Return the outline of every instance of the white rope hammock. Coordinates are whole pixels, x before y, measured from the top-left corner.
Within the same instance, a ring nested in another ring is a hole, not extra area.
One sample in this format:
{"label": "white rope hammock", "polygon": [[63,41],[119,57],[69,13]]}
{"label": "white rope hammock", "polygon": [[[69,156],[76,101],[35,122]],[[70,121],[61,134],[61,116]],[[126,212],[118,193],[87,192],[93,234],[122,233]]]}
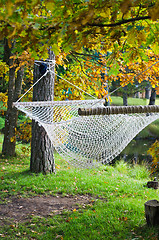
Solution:
{"label": "white rope hammock", "polygon": [[[114,159],[142,129],[154,121],[159,118],[159,113],[151,109],[147,110],[152,113],[147,114],[147,111],[132,111],[124,112],[125,114],[119,112],[108,115],[93,114],[97,111],[94,109],[103,109],[104,100],[94,99],[96,100],[83,100],[40,102],[21,102],[17,101],[14,106],[36,121],[44,127],[56,150],[65,160],[76,166],[86,168],[108,163]],[[79,109],[92,109],[88,111],[94,115],[86,114],[79,114]],[[111,108],[113,107],[106,107],[104,109]]]}

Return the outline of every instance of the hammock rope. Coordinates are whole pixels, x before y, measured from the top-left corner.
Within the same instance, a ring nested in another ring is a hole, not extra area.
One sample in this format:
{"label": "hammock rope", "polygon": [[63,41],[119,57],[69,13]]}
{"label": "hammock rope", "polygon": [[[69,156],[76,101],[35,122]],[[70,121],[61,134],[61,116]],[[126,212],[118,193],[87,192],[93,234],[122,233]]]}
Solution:
{"label": "hammock rope", "polygon": [[[96,99],[97,98],[92,95],[88,93],[74,84],[67,80],[62,77],[54,72],[50,70],[50,63],[49,65],[49,69],[47,69],[45,73],[30,87],[16,102],[19,102],[32,88],[44,77],[50,72],[58,77],[71,85],[82,92],[86,94],[92,98]],[[44,61],[35,61],[38,62],[42,63]]]}
{"label": "hammock rope", "polygon": [[[106,164],[112,161],[128,144],[138,133],[148,125],[159,118],[159,106],[140,106],[104,107],[104,99],[100,100],[99,99],[85,100],[56,101],[30,102],[20,102],[20,100],[24,95],[17,101],[13,105],[18,109],[25,113],[29,117],[37,122],[44,127],[57,152],[67,161],[77,167],[87,168],[96,167],[102,164]],[[50,70],[47,70],[45,74],[41,78],[46,76]],[[39,79],[34,85],[41,80]]]}
{"label": "hammock rope", "polygon": [[[78,116],[79,109],[87,108],[96,103],[99,100],[78,100],[74,101],[64,101],[42,102],[18,102],[13,105],[25,113],[31,118],[35,120],[44,127],[56,150],[65,160],[78,167],[87,168],[97,166],[108,163],[114,159],[140,131],[152,122],[159,118],[159,113],[153,113],[149,114],[145,113],[118,114],[100,115]],[[103,108],[104,101],[96,104],[97,108]]]}

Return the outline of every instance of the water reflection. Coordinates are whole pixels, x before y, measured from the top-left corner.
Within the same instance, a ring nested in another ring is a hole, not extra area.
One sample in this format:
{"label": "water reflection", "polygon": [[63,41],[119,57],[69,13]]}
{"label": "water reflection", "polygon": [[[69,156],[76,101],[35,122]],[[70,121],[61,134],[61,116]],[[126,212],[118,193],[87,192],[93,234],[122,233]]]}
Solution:
{"label": "water reflection", "polygon": [[122,159],[127,162],[130,163],[135,163],[133,164],[145,162],[151,162],[152,158],[151,157],[147,152],[150,147],[155,141],[155,139],[135,139],[131,141],[127,147],[123,150],[121,154],[116,157],[113,161],[113,163],[117,161]]}

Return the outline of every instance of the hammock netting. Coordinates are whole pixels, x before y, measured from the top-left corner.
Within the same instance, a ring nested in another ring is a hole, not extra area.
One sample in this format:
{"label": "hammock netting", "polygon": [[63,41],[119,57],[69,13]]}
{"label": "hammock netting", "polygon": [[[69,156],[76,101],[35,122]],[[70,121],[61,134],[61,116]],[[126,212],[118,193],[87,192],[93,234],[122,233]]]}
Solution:
{"label": "hammock netting", "polygon": [[111,162],[117,155],[119,155],[132,139],[143,129],[152,122],[159,118],[159,113],[141,113],[123,114],[103,115],[81,116],[78,115],[78,108],[99,107],[103,107],[103,101],[95,100],[76,100],[74,101],[63,101],[41,102],[18,102],[13,105],[25,113],[44,127],[56,150],[65,160],[78,167],[88,168]]}

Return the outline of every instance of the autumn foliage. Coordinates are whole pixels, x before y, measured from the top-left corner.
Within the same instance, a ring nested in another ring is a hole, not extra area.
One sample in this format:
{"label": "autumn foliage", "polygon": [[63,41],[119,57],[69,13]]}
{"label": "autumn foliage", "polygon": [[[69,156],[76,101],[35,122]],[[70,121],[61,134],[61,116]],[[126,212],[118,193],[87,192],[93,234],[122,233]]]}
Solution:
{"label": "autumn foliage", "polygon": [[152,161],[151,170],[152,174],[157,173],[159,172],[159,142],[157,139],[155,142],[148,151],[148,152],[152,157]]}
{"label": "autumn foliage", "polygon": [[[111,87],[112,81],[119,80],[122,87],[128,84],[133,84],[137,81],[139,84],[144,81],[147,81],[159,91],[158,75],[159,33],[159,0],[135,1],[126,0],[116,1],[109,0],[105,1],[101,0],[85,1],[71,0],[30,0],[3,0],[0,4],[0,26],[1,30],[0,41],[7,39],[8,45],[11,52],[11,57],[13,64],[9,68],[5,61],[0,61],[0,77],[4,77],[6,82],[10,82],[8,71],[12,68],[16,68],[16,75],[20,68],[24,68],[25,72],[22,84],[23,94],[32,82],[33,76],[33,71],[32,67],[35,60],[43,59],[44,61],[48,56],[48,49],[51,47],[56,56],[56,74],[61,77],[56,76],[55,83],[55,100],[74,99],[81,99],[87,96],[84,92],[77,90],[76,86],[87,92],[95,97],[102,98],[108,98],[108,86]],[[29,96],[26,100],[30,100],[32,96],[31,92]],[[73,84],[71,85],[63,79],[66,79]],[[7,98],[3,98],[5,103]]]}

